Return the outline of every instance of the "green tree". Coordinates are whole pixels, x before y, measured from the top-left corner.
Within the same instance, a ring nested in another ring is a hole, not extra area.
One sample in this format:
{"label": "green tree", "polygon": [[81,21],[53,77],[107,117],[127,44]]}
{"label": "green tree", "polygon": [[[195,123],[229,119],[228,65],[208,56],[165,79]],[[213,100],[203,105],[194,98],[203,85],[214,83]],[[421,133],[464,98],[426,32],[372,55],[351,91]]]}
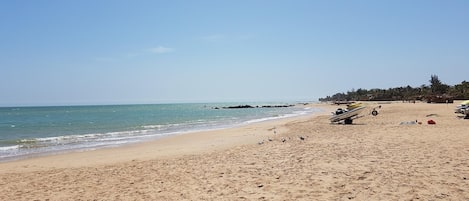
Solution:
{"label": "green tree", "polygon": [[464,81],[460,83],[462,84],[458,84],[453,87],[451,87],[450,92],[455,98],[460,99],[469,99],[469,82],[465,81]]}
{"label": "green tree", "polygon": [[441,95],[447,93],[450,87],[447,85],[442,83],[439,79],[437,75],[431,75],[431,79],[429,81],[431,85],[430,86],[432,93],[432,94],[437,95]]}
{"label": "green tree", "polygon": [[461,84],[457,84],[453,86],[446,85],[440,81],[437,75],[431,75],[430,86],[424,85],[414,88],[410,86],[402,87],[398,87],[386,89],[377,89],[377,88],[368,90],[360,88],[356,90],[354,89],[345,93],[338,93],[332,96],[328,96],[324,98],[319,99],[323,101],[340,100],[384,100],[411,100],[415,99],[420,100],[424,99],[426,97],[437,95],[447,95],[451,96],[455,99],[469,99],[469,82],[465,81],[461,82]]}

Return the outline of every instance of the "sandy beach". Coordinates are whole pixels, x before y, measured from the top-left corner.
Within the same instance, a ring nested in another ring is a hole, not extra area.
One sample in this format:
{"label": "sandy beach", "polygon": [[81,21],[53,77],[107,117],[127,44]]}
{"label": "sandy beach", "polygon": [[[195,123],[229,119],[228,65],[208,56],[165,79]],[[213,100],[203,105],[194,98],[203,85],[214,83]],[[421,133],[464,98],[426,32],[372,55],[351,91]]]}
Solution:
{"label": "sandy beach", "polygon": [[[459,117],[452,111],[457,104],[397,103],[366,103],[368,107],[364,117],[354,121],[354,125],[341,125],[331,124],[328,119],[330,115],[338,106],[319,104],[313,106],[323,108],[324,112],[315,115],[258,123],[242,127],[181,135],[130,146],[64,154],[0,163],[0,200],[469,200],[469,121]],[[372,108],[382,105],[378,116],[368,115]],[[426,124],[429,119],[436,121],[435,125]]]}

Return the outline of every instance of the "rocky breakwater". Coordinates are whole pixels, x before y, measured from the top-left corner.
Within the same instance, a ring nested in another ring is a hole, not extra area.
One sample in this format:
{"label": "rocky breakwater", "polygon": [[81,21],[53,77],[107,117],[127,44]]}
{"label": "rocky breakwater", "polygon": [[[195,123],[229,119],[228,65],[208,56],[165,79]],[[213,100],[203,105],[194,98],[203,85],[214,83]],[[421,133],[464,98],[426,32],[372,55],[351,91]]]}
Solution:
{"label": "rocky breakwater", "polygon": [[220,107],[215,107],[212,109],[237,109],[254,108],[276,108],[291,107],[296,106],[292,104],[290,105],[266,105],[260,106],[244,105],[230,106],[224,107],[218,108]]}

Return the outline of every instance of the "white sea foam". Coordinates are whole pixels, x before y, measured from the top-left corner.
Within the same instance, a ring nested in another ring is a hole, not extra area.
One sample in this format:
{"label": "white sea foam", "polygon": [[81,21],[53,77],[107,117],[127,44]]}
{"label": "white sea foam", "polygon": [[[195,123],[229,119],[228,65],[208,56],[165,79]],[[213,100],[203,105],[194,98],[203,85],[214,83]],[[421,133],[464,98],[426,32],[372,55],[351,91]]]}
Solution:
{"label": "white sea foam", "polygon": [[317,112],[317,110],[313,108],[310,108],[306,110],[306,107],[305,110],[300,111],[296,111],[292,113],[281,115],[279,115],[268,117],[256,119],[245,121],[244,124],[258,123],[261,122],[273,120],[288,118],[310,114],[316,112]]}
{"label": "white sea foam", "polygon": [[7,151],[18,150],[20,146],[18,145],[13,145],[15,146],[0,147],[0,152]]}
{"label": "white sea foam", "polygon": [[[290,110],[290,114],[282,111],[268,110],[271,114],[263,112],[259,114],[255,113],[244,116],[243,110],[236,111],[235,110],[229,110],[230,112],[234,111],[237,113],[230,115],[219,115],[208,118],[195,118],[191,120],[176,122],[169,124],[152,124],[140,126],[140,129],[123,131],[69,135],[36,138],[17,140],[18,145],[10,146],[0,147],[0,159],[3,160],[6,158],[15,158],[33,155],[42,154],[97,149],[101,147],[118,146],[125,144],[140,142],[151,139],[156,139],[163,136],[174,135],[193,132],[204,131],[227,128],[254,123],[279,119],[309,114],[318,111],[313,108],[309,108],[302,110]],[[243,114],[238,114],[239,111]]]}
{"label": "white sea foam", "polygon": [[143,128],[148,129],[160,129],[164,127],[164,125],[145,125],[147,126],[142,126]]}

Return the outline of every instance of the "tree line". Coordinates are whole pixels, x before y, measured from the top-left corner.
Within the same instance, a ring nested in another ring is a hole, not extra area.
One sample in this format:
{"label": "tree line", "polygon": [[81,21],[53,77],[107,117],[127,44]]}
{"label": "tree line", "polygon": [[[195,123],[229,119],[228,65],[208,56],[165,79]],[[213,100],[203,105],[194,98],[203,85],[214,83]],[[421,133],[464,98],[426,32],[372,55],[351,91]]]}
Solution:
{"label": "tree line", "polygon": [[328,96],[324,98],[320,98],[319,101],[402,101],[425,100],[429,102],[437,97],[440,99],[446,100],[450,99],[452,103],[452,99],[460,100],[469,99],[469,82],[465,81],[462,82],[453,86],[448,85],[441,82],[437,75],[431,75],[430,85],[426,85],[424,84],[419,87],[413,87],[409,86],[403,87],[398,87],[386,89],[353,89],[345,93],[337,93],[331,96]]}

